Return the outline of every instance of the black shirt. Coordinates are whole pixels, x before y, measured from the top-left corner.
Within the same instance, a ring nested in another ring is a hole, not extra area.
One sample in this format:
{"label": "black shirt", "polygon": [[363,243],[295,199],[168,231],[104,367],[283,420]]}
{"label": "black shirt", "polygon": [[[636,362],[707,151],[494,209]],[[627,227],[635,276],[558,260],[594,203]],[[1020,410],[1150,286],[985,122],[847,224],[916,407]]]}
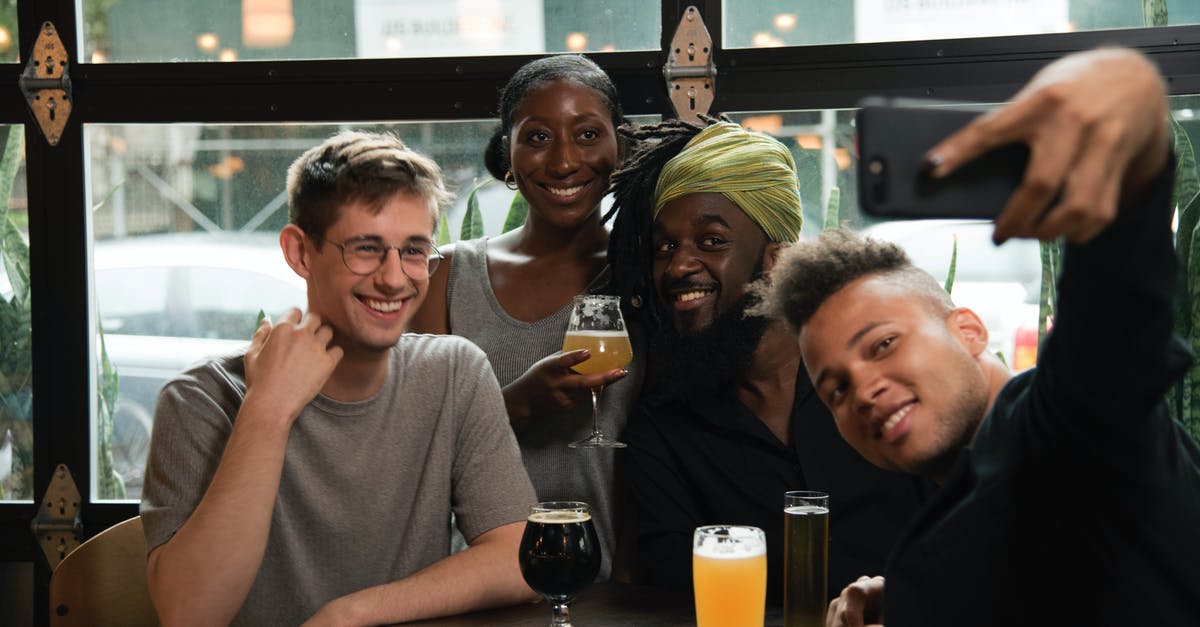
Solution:
{"label": "black shirt", "polygon": [[944,486],[901,539],[888,566],[885,591],[885,617],[888,627],[989,625],[1200,625],[1200,452],[1180,424],[1171,419],[1162,400],[1167,388],[1188,368],[1189,356],[1171,332],[1176,260],[1171,240],[1170,174],[1173,163],[1158,183],[1153,199],[1141,207],[1122,207],[1122,219],[1088,244],[1066,248],[1054,329],[1044,343],[1037,368],[1017,376],[1002,389],[969,450],[963,452]]}
{"label": "black shirt", "polygon": [[768,603],[780,605],[783,591],[783,493],[792,490],[815,490],[830,493],[830,552],[828,593],[832,597],[858,576],[881,574],[891,544],[918,509],[928,489],[923,481],[884,471],[868,463],[841,438],[832,416],[819,400],[802,366],[797,378],[788,443],[782,443],[732,392],[687,400],[644,399],[630,419],[623,439],[629,444],[629,478],[638,519],[637,564],[652,584],[692,587],[692,533],[697,526],[712,524],[737,524],[759,526],[766,534],[768,561]]}

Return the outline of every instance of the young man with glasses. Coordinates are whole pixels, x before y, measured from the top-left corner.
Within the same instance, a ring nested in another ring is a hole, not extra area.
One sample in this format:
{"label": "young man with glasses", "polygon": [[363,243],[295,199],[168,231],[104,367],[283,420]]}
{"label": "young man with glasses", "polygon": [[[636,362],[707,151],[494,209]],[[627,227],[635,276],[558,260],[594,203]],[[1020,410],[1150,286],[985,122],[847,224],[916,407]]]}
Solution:
{"label": "young man with glasses", "polygon": [[[275,324],[264,320],[246,351],[195,367],[166,385],[159,399],[141,511],[147,537],[149,589],[164,624],[347,625],[393,623],[533,599],[518,570],[517,550],[528,505],[536,501],[506,416],[500,390],[482,352],[460,337],[402,334],[426,294],[429,278],[440,258],[432,238],[439,210],[449,199],[437,165],[391,136],[344,132],[303,154],[288,170],[290,221],[279,237],[287,263],[307,282],[308,312],[291,311]],[[449,555],[451,511],[471,548]]]}

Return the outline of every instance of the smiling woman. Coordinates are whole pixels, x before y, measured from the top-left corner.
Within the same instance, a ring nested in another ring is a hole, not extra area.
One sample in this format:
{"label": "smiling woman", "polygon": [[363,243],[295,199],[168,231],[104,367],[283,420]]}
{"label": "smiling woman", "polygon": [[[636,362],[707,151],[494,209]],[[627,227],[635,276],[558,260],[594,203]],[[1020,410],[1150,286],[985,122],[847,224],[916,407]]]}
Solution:
{"label": "smiling woman", "polygon": [[609,578],[616,544],[613,454],[570,449],[566,445],[588,436],[592,431],[589,389],[603,387],[599,431],[618,439],[640,384],[641,361],[634,331],[635,359],[628,369],[611,369],[584,375],[571,369],[590,357],[586,350],[561,351],[574,295],[604,291],[610,279],[605,259],[609,236],[601,214],[601,199],[607,194],[610,176],[625,153],[615,128],[625,122],[612,81],[598,66],[583,56],[567,55],[541,58],[521,67],[507,83],[498,106],[500,119],[483,157],[490,173],[529,200],[529,210],[523,226],[497,237],[460,242],[444,251],[445,261],[431,279],[429,296],[411,324],[411,331],[461,334],[484,349],[503,389],[510,419],[539,499],[589,502],[602,546],[601,580]]}

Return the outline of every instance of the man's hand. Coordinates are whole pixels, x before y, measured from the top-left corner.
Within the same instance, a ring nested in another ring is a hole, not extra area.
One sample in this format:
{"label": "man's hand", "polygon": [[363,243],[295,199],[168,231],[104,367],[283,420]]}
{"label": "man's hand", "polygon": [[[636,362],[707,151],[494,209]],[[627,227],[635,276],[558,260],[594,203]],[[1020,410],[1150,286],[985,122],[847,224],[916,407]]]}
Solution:
{"label": "man's hand", "polygon": [[333,332],[315,313],[302,314],[298,310],[292,309],[274,326],[265,318],[253,337],[244,359],[246,371],[247,404],[252,400],[261,406],[275,409],[275,415],[287,415],[293,421],[300,412],[320,391],[341,359],[343,352],[340,347],[330,345]]}
{"label": "man's hand", "polygon": [[882,627],[883,619],[883,602],[884,578],[880,576],[872,577],[862,576],[857,581],[845,587],[838,598],[832,600],[826,614],[826,627]]}
{"label": "man's hand", "polygon": [[628,372],[622,369],[582,376],[572,371],[572,367],[587,360],[591,354],[585,349],[550,355],[533,364],[525,373],[504,388],[503,393],[514,429],[526,426],[530,420],[539,415],[569,411],[586,398],[588,390],[594,387],[606,386],[627,376]]}
{"label": "man's hand", "polygon": [[1062,236],[1077,244],[1091,239],[1115,219],[1121,199],[1137,197],[1162,169],[1168,158],[1167,108],[1163,80],[1154,66],[1137,51],[1110,48],[1069,55],[1041,69],[1008,105],[980,117],[930,150],[927,156],[934,177],[943,176],[991,148],[1022,141],[1030,147],[1030,160],[1023,180],[996,221],[994,239],[998,244],[1011,237],[1028,237],[1049,240]]}

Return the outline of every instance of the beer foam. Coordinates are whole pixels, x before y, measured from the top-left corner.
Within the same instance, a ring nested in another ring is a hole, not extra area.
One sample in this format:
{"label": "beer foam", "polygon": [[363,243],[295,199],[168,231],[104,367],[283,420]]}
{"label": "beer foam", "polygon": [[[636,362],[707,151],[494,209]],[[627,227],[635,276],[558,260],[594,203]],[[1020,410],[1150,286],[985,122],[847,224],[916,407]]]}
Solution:
{"label": "beer foam", "polygon": [[528,521],[537,523],[550,524],[581,523],[591,519],[590,513],[578,511],[563,510],[561,511],[544,511],[532,513],[528,517]]}
{"label": "beer foam", "polygon": [[787,514],[807,516],[822,515],[827,515],[829,512],[828,508],[815,505],[799,505],[785,508],[784,512]]}
{"label": "beer foam", "polygon": [[743,559],[757,557],[765,554],[765,542],[719,542],[714,539],[709,539],[694,548],[694,554],[699,557],[714,559]]}
{"label": "beer foam", "polygon": [[624,330],[576,330],[568,333],[567,335],[579,337],[588,337],[611,338],[627,337],[628,333]]}

